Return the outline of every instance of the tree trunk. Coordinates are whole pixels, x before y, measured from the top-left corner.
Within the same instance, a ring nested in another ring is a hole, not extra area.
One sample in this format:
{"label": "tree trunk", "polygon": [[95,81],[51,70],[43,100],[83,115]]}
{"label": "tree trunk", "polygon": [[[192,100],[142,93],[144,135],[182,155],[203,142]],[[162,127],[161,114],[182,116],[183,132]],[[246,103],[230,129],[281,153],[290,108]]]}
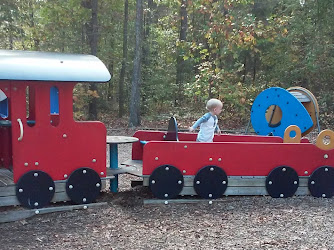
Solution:
{"label": "tree trunk", "polygon": [[254,58],[253,73],[253,82],[255,82],[256,78],[256,72],[257,60],[257,56],[255,53]]}
{"label": "tree trunk", "polygon": [[34,7],[35,7],[32,2],[29,2],[28,5],[31,11],[29,17],[30,15],[30,28],[32,29],[33,33],[33,37],[32,37],[34,45],[33,49],[38,51],[39,49],[40,41],[36,34],[35,20],[35,16]]}
{"label": "tree trunk", "polygon": [[[183,98],[183,75],[184,61],[182,53],[182,48],[180,49],[179,47],[177,55],[176,76],[176,85],[178,88],[177,98],[175,100],[175,105],[179,105],[181,101]],[[180,25],[180,31],[179,38],[180,42],[185,41],[186,41],[187,33],[187,24],[188,26],[187,17],[187,5],[188,1],[186,0],[181,0],[180,15],[181,20]]]}
{"label": "tree trunk", "polygon": [[124,5],[124,11],[123,30],[123,54],[122,65],[120,74],[119,85],[119,112],[117,116],[122,117],[124,113],[124,81],[126,69],[127,57],[128,49],[127,45],[128,31],[128,0],[125,0]]}
{"label": "tree trunk", "polygon": [[[96,56],[97,54],[98,38],[98,0],[91,0],[91,6],[92,12],[91,18],[90,27],[88,30],[88,34],[89,40],[90,42],[91,54]],[[88,116],[89,120],[97,120],[97,97],[94,96],[96,95],[93,95],[89,104],[89,114]],[[95,83],[91,83],[89,89],[93,92],[97,92],[97,84]]]}
{"label": "tree trunk", "polygon": [[245,52],[244,63],[243,78],[242,82],[245,83],[247,71],[247,55]]}
{"label": "tree trunk", "polygon": [[131,92],[130,107],[129,127],[132,127],[140,125],[140,94],[141,72],[141,65],[142,43],[142,36],[143,14],[143,4],[142,0],[137,0],[136,7],[136,12],[135,35],[135,56],[133,66],[133,72]]}

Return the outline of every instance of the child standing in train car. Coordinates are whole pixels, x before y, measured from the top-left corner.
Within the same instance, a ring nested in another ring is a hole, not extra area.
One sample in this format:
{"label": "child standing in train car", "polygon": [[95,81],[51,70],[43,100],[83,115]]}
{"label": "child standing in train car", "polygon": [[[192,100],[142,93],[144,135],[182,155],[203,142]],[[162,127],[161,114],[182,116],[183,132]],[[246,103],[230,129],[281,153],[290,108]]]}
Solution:
{"label": "child standing in train car", "polygon": [[223,106],[222,102],[220,100],[216,99],[211,99],[206,103],[206,108],[209,112],[205,114],[195,122],[193,126],[189,127],[189,131],[192,132],[199,126],[200,126],[200,130],[198,134],[197,139],[196,141],[201,142],[212,142],[213,140],[214,134],[216,131],[219,135],[220,134],[220,130],[218,124],[218,120],[217,116],[221,113]]}

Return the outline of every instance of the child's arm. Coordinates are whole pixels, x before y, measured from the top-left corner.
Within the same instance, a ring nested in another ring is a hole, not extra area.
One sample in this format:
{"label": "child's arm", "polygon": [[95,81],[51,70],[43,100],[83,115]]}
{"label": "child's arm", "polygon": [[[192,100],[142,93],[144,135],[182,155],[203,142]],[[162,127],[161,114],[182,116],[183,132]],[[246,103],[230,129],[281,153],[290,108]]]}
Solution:
{"label": "child's arm", "polygon": [[218,124],[217,124],[215,128],[215,132],[218,132],[216,133],[221,134],[221,131]]}
{"label": "child's arm", "polygon": [[200,126],[201,123],[205,122],[209,121],[208,120],[211,116],[211,114],[209,113],[207,113],[204,115],[196,121],[193,125],[194,126],[189,127],[189,131],[192,132],[199,126]]}

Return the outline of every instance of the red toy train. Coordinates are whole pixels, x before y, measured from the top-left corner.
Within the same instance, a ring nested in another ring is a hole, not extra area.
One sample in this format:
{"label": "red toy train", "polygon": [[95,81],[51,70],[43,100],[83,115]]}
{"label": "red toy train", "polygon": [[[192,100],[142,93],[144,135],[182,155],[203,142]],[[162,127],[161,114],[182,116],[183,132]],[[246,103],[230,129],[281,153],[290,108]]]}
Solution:
{"label": "red toy train", "polygon": [[[186,133],[178,133],[175,119],[171,119],[169,132],[155,131],[139,131],[134,134],[140,141],[133,143],[132,159],[123,164],[119,169],[108,171],[112,176],[107,176],[106,155],[106,128],[102,122],[79,122],[73,120],[73,88],[77,82],[109,82],[110,74],[101,61],[94,56],[36,52],[8,51],[0,50],[0,135],[1,139],[0,150],[1,163],[0,174],[0,206],[21,204],[29,208],[40,208],[51,202],[70,200],[78,204],[85,204],[93,202],[108,179],[122,173],[128,173],[143,177],[143,186],[149,186],[155,196],[161,199],[170,199],[182,195],[198,195],[203,198],[214,199],[226,195],[270,195],[274,197],[289,197],[295,194],[311,194],[317,197],[332,197],[334,193],[334,135],[332,131],[326,130],[319,134],[317,145],[311,144],[307,139],[291,138],[290,131],[300,134],[298,127],[289,127],[286,133],[289,143],[283,141],[282,137],[249,135],[216,135],[213,143],[196,143],[196,134]],[[323,143],[323,137],[329,137],[329,143]]]}
{"label": "red toy train", "polygon": [[110,74],[102,62],[94,56],[36,52],[0,50],[0,84],[1,94],[0,111],[1,115],[0,124],[0,135],[1,139],[0,154],[1,159],[0,180],[0,206],[20,204],[32,208],[41,208],[51,201],[61,201],[70,199],[77,203],[89,203],[95,200],[106,178],[106,128],[102,122],[78,122],[73,120],[73,88],[77,82],[105,82],[110,80]]}
{"label": "red toy train", "polygon": [[[143,185],[149,186],[155,196],[161,199],[174,198],[179,195],[198,195],[203,198],[212,199],[227,195],[269,195],[273,197],[290,197],[295,194],[300,195],[312,194],[317,197],[332,197],[334,193],[334,132],[326,130],[319,135],[318,146],[312,144],[306,139],[292,143],[285,143],[282,138],[273,136],[241,135],[215,135],[213,143],[204,143],[196,142],[196,134],[182,133],[172,133],[175,141],[164,141],[165,133],[158,131],[137,131],[134,136],[139,138],[142,143],[138,142],[133,145],[132,154],[132,162],[126,164],[131,165],[143,162]],[[331,136],[330,143],[326,144],[321,140],[325,136]],[[299,129],[293,128],[297,133]]]}

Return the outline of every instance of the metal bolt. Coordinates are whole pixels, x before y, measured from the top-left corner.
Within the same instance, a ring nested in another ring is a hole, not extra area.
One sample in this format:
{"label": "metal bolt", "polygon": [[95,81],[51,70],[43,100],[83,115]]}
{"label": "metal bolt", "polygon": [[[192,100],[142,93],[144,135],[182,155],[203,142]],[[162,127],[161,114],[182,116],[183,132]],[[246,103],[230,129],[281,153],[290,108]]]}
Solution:
{"label": "metal bolt", "polygon": [[18,89],[15,87],[12,89],[15,91]]}
{"label": "metal bolt", "polygon": [[34,173],[34,176],[37,177],[38,175],[38,173]]}
{"label": "metal bolt", "polygon": [[96,187],[100,187],[100,183],[98,183],[97,182]]}
{"label": "metal bolt", "polygon": [[212,161],[214,159],[210,158],[209,157],[209,161]]}
{"label": "metal bolt", "polygon": [[197,182],[196,180],[196,184],[200,184],[200,183],[199,179]]}
{"label": "metal bolt", "polygon": [[85,206],[82,207],[85,209],[89,208],[85,205]]}
{"label": "metal bolt", "polygon": [[186,170],[183,170],[183,173],[186,173]]}
{"label": "metal bolt", "polygon": [[207,195],[211,198],[212,196],[212,194]]}
{"label": "metal bolt", "polygon": [[94,163],[98,160],[95,159],[93,159],[92,162]]}
{"label": "metal bolt", "polygon": [[218,160],[220,163],[222,159],[220,158],[218,158]]}
{"label": "metal bolt", "polygon": [[328,154],[325,154],[324,157],[324,159],[328,159],[329,155],[328,157]]}
{"label": "metal bolt", "polygon": [[315,184],[315,181],[311,181],[311,184]]}
{"label": "metal bolt", "polygon": [[104,175],[104,172],[101,172],[100,175]]}
{"label": "metal bolt", "polygon": [[168,201],[166,201],[163,203],[167,205],[168,203]]}
{"label": "metal bolt", "polygon": [[67,174],[64,174],[64,178],[67,178],[68,177]]}
{"label": "metal bolt", "polygon": [[49,190],[52,191],[53,189],[53,187],[49,187]]}
{"label": "metal bolt", "polygon": [[24,166],[28,166],[28,165],[27,161],[25,164],[24,162]]}
{"label": "metal bolt", "polygon": [[63,134],[63,138],[67,138],[67,135],[65,134]]}
{"label": "metal bolt", "polygon": [[87,201],[86,198],[83,198],[83,202],[86,202]]}
{"label": "metal bolt", "polygon": [[39,162],[35,162],[35,165],[38,166],[39,164]]}
{"label": "metal bolt", "polygon": [[295,186],[298,182],[296,181],[294,181]]}
{"label": "metal bolt", "polygon": [[280,194],[280,197],[283,198],[284,196],[284,194]]}
{"label": "metal bolt", "polygon": [[154,184],[155,184],[155,180],[152,180],[151,183]]}
{"label": "metal bolt", "polygon": [[169,167],[165,167],[165,170],[168,171],[169,169]]}
{"label": "metal bolt", "polygon": [[210,206],[213,202],[211,201],[209,201]]}
{"label": "metal bolt", "polygon": [[303,172],[306,174],[308,174],[308,171]]}
{"label": "metal bolt", "polygon": [[282,171],[286,171],[286,168],[282,168]]}
{"label": "metal bolt", "polygon": [[156,157],[155,156],[155,160],[158,160],[160,158]]}
{"label": "metal bolt", "polygon": [[164,197],[168,197],[168,196],[167,192],[164,196]]}
{"label": "metal bolt", "polygon": [[39,210],[37,210],[36,209],[35,214],[39,214]]}
{"label": "metal bolt", "polygon": [[325,171],[328,171],[328,168],[325,168]]}
{"label": "metal bolt", "polygon": [[268,184],[271,185],[272,185],[272,181],[269,181]]}
{"label": "metal bolt", "polygon": [[22,193],[23,191],[23,189],[19,189],[19,192]]}
{"label": "metal bolt", "polygon": [[222,184],[226,184],[226,181],[223,181]]}
{"label": "metal bolt", "polygon": [[39,205],[37,201],[36,203],[35,201],[34,206],[38,206]]}
{"label": "metal bolt", "polygon": [[214,168],[212,167],[211,166],[210,171],[214,171]]}
{"label": "metal bolt", "polygon": [[184,145],[185,150],[187,147],[187,145]]}
{"label": "metal bolt", "polygon": [[179,179],[178,184],[182,184],[182,181],[180,180]]}
{"label": "metal bolt", "polygon": [[69,189],[73,189],[73,185],[69,185]]}
{"label": "metal bolt", "polygon": [[85,170],[82,171],[84,175],[85,174],[88,172]]}
{"label": "metal bolt", "polygon": [[322,197],[326,197],[326,194],[322,194]]}

